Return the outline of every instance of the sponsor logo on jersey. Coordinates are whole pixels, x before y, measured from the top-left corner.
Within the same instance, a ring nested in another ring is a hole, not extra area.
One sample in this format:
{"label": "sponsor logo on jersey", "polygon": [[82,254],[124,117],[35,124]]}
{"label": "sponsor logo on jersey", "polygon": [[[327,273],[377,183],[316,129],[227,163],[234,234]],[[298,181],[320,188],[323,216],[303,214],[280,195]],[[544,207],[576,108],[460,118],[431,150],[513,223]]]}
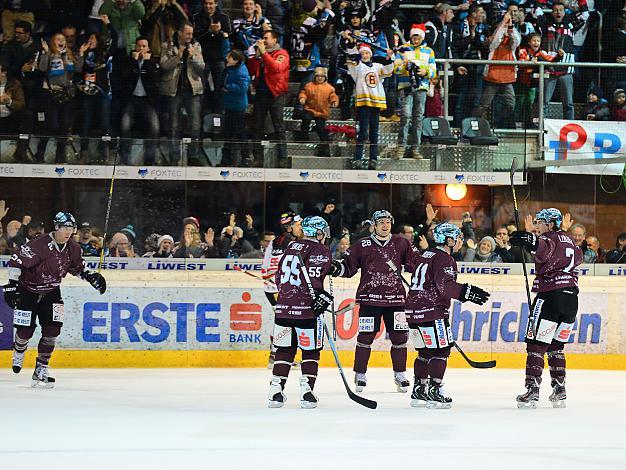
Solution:
{"label": "sponsor logo on jersey", "polygon": [[303,331],[302,330],[298,338],[299,343],[301,347],[306,348],[310,347],[311,343],[311,338]]}
{"label": "sponsor logo on jersey", "polygon": [[423,331],[422,332],[422,338],[424,342],[424,343],[427,347],[431,347],[433,343],[432,340],[432,336],[427,333]]}
{"label": "sponsor logo on jersey", "polygon": [[325,263],[329,261],[329,259],[327,256],[323,255],[315,255],[317,256],[312,256],[308,258],[311,263],[314,264],[321,264]]}
{"label": "sponsor logo on jersey", "polygon": [[443,320],[436,320],[435,322],[438,340],[439,345],[440,347],[444,347],[448,346],[448,342],[446,333],[445,324]]}
{"label": "sponsor logo on jersey", "polygon": [[421,254],[423,255],[420,255],[424,258],[430,258],[434,257],[435,253],[431,251],[427,251]]}
{"label": "sponsor logo on jersey", "polygon": [[555,333],[557,327],[557,323],[548,320],[542,319],[536,333],[535,340],[540,341],[546,343],[551,343]]}
{"label": "sponsor logo on jersey", "polygon": [[31,248],[30,247],[26,245],[22,245],[21,249],[20,250],[20,255],[27,258],[32,259],[35,255]]}
{"label": "sponsor logo on jersey", "polygon": [[559,332],[558,336],[557,336],[559,340],[566,341],[568,340],[571,333],[571,329],[567,328],[569,329],[564,329]]}
{"label": "sponsor logo on jersey", "polygon": [[359,320],[359,332],[374,332],[375,322],[375,321],[374,317],[360,317]]}

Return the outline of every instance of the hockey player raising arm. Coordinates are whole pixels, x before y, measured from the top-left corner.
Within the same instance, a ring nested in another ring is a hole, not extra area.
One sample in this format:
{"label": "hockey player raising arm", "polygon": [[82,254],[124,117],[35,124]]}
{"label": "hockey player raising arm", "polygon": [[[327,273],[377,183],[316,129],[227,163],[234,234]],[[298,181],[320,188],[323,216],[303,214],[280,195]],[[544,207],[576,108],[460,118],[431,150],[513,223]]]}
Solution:
{"label": "hockey player raising arm", "polygon": [[527,352],[525,386],[527,391],[517,397],[517,407],[522,408],[535,408],[539,399],[539,392],[544,364],[544,354],[547,354],[553,392],[549,398],[555,408],[565,407],[566,392],[565,387],[566,362],[563,351],[564,345],[569,339],[578,309],[578,275],[575,267],[582,263],[583,256],[582,251],[575,243],[572,237],[560,229],[564,218],[558,209],[548,208],[540,211],[535,216],[534,225],[539,235],[526,231],[517,231],[512,233],[510,241],[513,246],[525,247],[534,254],[536,275],[532,290],[537,293],[532,305],[526,336]]}
{"label": "hockey player raising arm", "polygon": [[[318,400],[313,391],[318,371],[320,352],[323,348],[323,314],[332,302],[332,297],[323,288],[324,279],[330,268],[332,258],[329,248],[323,243],[330,235],[328,223],[320,216],[306,217],[300,225],[305,238],[290,242],[279,262],[278,270],[276,274],[276,284],[278,288],[278,296],[275,308],[275,323],[273,340],[276,351],[270,386],[268,407],[273,408],[282,407],[286,400],[284,389],[298,347],[302,352],[302,357],[300,385],[300,408],[316,408]],[[316,294],[312,296],[309,286],[309,282]]]}
{"label": "hockey player raising arm", "polygon": [[351,246],[343,260],[333,261],[330,276],[352,277],[360,270],[360,280],[356,295],[356,303],[360,304],[354,368],[356,391],[360,393],[366,385],[366,373],[372,345],[383,319],[392,344],[390,352],[393,366],[395,384],[399,392],[407,392],[410,384],[405,375],[407,355],[406,343],[408,338],[407,326],[403,315],[406,292],[398,275],[389,269],[388,261],[392,261],[395,266],[400,267],[407,264],[411,260],[413,253],[411,242],[400,236],[391,234],[394,219],[390,212],[382,209],[373,213],[371,220],[374,225],[374,232],[368,237],[360,239]]}
{"label": "hockey player raising arm", "polygon": [[58,212],[54,219],[55,231],[32,240],[23,246],[11,257],[8,267],[9,283],[3,287],[5,301],[14,311],[14,324],[16,329],[14,341],[13,370],[16,374],[21,371],[26,350],[30,339],[34,334],[37,318],[41,327],[42,335],[38,345],[38,353],[35,370],[32,377],[34,386],[40,385],[50,388],[54,387],[55,379],[49,376],[48,365],[64,321],[64,307],[60,287],[62,279],[68,273],[78,276],[87,281],[102,294],[106,291],[106,282],[101,274],[87,270],[80,246],[72,237],[76,230],[76,221],[70,213]]}
{"label": "hockey player raising arm", "polygon": [[436,247],[427,249],[422,254],[416,254],[414,264],[410,268],[413,272],[405,308],[405,314],[409,326],[411,339],[418,353],[414,363],[414,374],[415,380],[411,398],[411,407],[451,408],[452,399],[443,395],[442,384],[451,348],[454,342],[449,321],[449,308],[453,298],[462,302],[469,301],[479,305],[486,303],[490,294],[479,287],[468,284],[457,283],[457,264],[451,254],[459,251],[463,244],[463,234],[457,226],[450,223],[440,223],[433,231]]}

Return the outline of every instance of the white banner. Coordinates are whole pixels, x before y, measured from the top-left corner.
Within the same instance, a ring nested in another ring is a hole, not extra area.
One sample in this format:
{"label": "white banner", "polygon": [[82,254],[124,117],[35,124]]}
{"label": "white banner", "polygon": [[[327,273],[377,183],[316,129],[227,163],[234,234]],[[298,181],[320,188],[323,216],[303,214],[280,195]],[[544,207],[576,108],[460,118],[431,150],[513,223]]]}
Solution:
{"label": "white banner", "polygon": [[610,164],[610,158],[626,156],[626,126],[623,122],[603,121],[578,121],[554,120],[546,119],[545,123],[546,135],[544,155],[545,161],[556,160],[598,159],[598,164],[574,166],[560,166],[546,167],[546,172],[552,173],[621,175],[624,169],[624,163]]}
{"label": "white banner", "polygon": [[[335,170],[313,169],[283,169],[204,167],[149,167],[117,166],[115,175],[117,179],[129,180],[204,181],[245,182],[263,182],[268,181],[291,182],[360,183],[391,184],[434,184],[463,183],[471,185],[510,185],[509,172],[453,172],[431,171],[422,172],[402,171]],[[110,179],[113,174],[113,166],[82,165],[12,164],[0,164],[0,177],[52,178],[57,179]],[[517,172],[514,177],[514,183],[518,185],[526,184],[523,173]]]}
{"label": "white banner", "polygon": [[[273,312],[261,288],[191,288],[169,287],[140,288],[112,287],[102,297],[88,286],[68,286],[62,288],[66,314],[64,328],[58,344],[62,348],[75,349],[168,350],[266,350],[269,346],[269,337],[273,327]],[[511,289],[506,291],[495,291],[487,305],[482,306],[454,301],[450,320],[453,334],[467,351],[484,352],[520,352],[524,350],[523,340],[528,320],[528,307],[524,291]],[[577,319],[570,336],[568,352],[605,354],[610,340],[616,337],[609,334],[609,300],[606,293],[585,292],[581,295]],[[337,316],[338,349],[354,350],[358,326],[358,306]],[[335,308],[339,310],[354,301],[354,289],[335,289]],[[374,350],[389,350],[390,346],[383,324],[373,346]],[[626,294],[621,293],[617,301],[626,303]],[[331,325],[330,314],[326,314],[326,322]]]}

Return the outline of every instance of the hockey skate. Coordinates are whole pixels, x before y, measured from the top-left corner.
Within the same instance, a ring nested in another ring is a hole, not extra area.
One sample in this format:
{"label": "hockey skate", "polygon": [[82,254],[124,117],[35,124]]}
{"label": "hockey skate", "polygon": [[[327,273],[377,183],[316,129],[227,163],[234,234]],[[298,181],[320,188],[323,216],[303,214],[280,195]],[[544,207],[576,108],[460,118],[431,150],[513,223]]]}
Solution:
{"label": "hockey skate", "polygon": [[426,407],[430,409],[447,409],[451,408],[452,404],[452,399],[444,395],[443,387],[441,383],[438,383],[431,380],[430,385],[428,388],[428,399]]}
{"label": "hockey skate", "polygon": [[566,408],[566,399],[565,380],[561,381],[553,379],[551,384],[553,389],[552,394],[548,397],[554,408]]}
{"label": "hockey skate", "polygon": [[31,387],[36,388],[38,387],[43,388],[53,388],[55,385],[55,379],[49,376],[49,369],[47,364],[43,364],[39,362],[36,362],[36,366],[32,376],[32,382]]}
{"label": "hockey skate", "polygon": [[20,352],[14,350],[13,353],[12,369],[15,374],[16,372],[16,374],[20,372],[23,366],[23,364],[25,353],[24,351]]}
{"label": "hockey skate", "polygon": [[355,380],[354,378],[355,386],[355,391],[358,392],[362,392],[365,387],[367,382],[366,375],[365,373],[355,373]]}
{"label": "hockey skate", "polygon": [[306,409],[312,409],[317,407],[318,401],[317,396],[313,392],[309,384],[307,377],[303,376],[300,379],[300,404],[301,408]]}
{"label": "hockey skate", "polygon": [[279,408],[283,407],[287,399],[283,391],[281,382],[281,378],[277,376],[272,376],[270,386],[268,408]]}
{"label": "hockey skate", "polygon": [[526,383],[526,388],[527,390],[524,394],[518,395],[516,399],[518,408],[527,408],[536,409],[539,398],[539,390],[540,380],[532,379]]}
{"label": "hockey skate", "polygon": [[394,372],[394,382],[397,388],[397,391],[402,393],[406,393],[408,390],[410,386],[410,382],[406,377],[404,372]]}
{"label": "hockey skate", "polygon": [[428,399],[427,386],[427,379],[416,379],[411,396],[411,407],[414,407],[418,408],[422,407],[426,407]]}

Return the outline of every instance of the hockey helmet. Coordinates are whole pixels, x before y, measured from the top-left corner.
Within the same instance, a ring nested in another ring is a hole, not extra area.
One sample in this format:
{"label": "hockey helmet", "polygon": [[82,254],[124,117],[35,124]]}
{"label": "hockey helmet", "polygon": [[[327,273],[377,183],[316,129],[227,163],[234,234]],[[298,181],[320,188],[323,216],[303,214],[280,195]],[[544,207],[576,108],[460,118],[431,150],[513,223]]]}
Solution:
{"label": "hockey helmet", "polygon": [[59,229],[61,227],[71,227],[76,228],[77,224],[75,219],[71,213],[67,212],[58,212],[55,216],[53,221],[55,229]]}
{"label": "hockey helmet", "polygon": [[554,222],[556,228],[560,229],[563,218],[562,213],[558,209],[554,208],[547,208],[543,209],[536,213],[535,218],[536,221],[540,221],[549,224],[549,222]]}
{"label": "hockey helmet", "polygon": [[455,225],[448,222],[439,224],[435,227],[433,231],[434,239],[436,244],[445,244],[447,239],[448,238],[452,238],[455,242],[458,238],[462,237],[462,233],[460,229]]}
{"label": "hockey helmet", "polygon": [[289,210],[280,215],[280,224],[283,226],[289,226],[293,223],[302,220],[302,218],[293,211]]}
{"label": "hockey helmet", "polygon": [[326,220],[319,216],[307,216],[302,222],[302,230],[305,236],[310,237],[316,237],[323,233],[327,238],[330,237],[330,231],[329,226]]}
{"label": "hockey helmet", "polygon": [[392,215],[389,211],[385,210],[377,210],[379,211],[375,211],[372,215],[371,220],[374,225],[381,219],[385,218],[389,218],[391,221],[392,225],[395,223]]}

